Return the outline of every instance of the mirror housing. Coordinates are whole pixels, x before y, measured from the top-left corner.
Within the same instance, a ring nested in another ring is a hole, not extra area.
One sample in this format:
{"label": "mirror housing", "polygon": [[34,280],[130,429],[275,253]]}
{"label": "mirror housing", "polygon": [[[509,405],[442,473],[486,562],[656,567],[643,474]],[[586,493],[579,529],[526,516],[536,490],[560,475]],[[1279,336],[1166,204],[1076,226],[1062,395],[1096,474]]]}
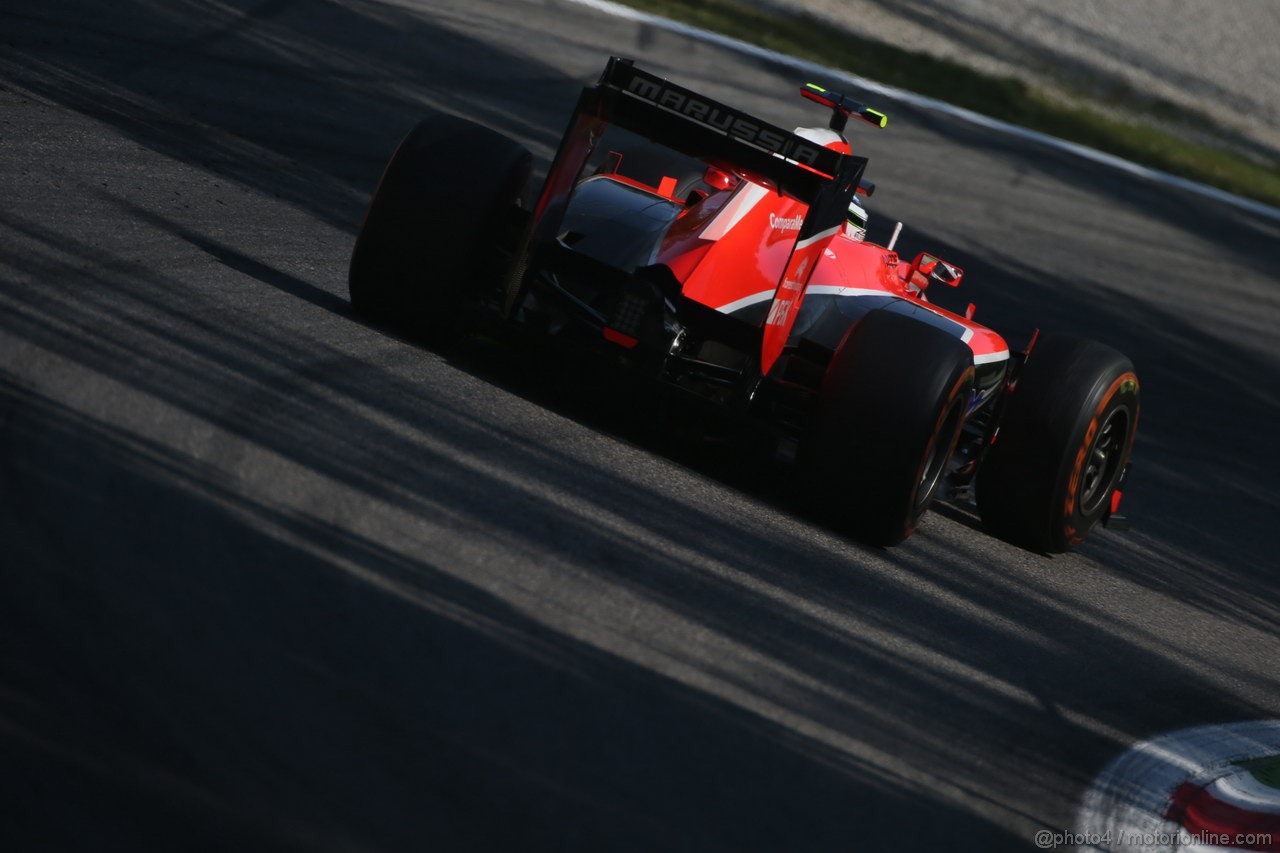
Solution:
{"label": "mirror housing", "polygon": [[725,191],[733,189],[740,182],[735,176],[721,169],[714,165],[707,165],[703,177],[703,181],[709,186],[719,190]]}
{"label": "mirror housing", "polygon": [[937,283],[951,287],[958,287],[963,277],[963,270],[929,253],[920,253],[912,263],[907,276],[908,283],[917,287],[921,290],[927,289],[930,284]]}

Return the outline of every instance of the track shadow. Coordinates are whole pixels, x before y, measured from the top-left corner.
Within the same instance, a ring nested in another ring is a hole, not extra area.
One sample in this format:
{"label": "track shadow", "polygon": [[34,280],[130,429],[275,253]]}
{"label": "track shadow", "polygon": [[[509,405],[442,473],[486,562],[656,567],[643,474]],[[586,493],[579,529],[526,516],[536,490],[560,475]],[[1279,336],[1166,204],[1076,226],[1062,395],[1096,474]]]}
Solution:
{"label": "track shadow", "polygon": [[[1191,669],[1151,653],[1099,613],[1056,599],[1016,572],[995,572],[978,557],[928,544],[887,555],[887,576],[856,553],[798,535],[787,517],[739,519],[577,448],[546,444],[448,392],[431,397],[395,372],[281,329],[268,336],[211,320],[212,306],[161,276],[113,273],[117,261],[84,246],[72,251],[98,263],[29,270],[39,280],[77,275],[98,282],[73,298],[49,294],[6,315],[5,331],[87,367],[108,366],[113,380],[235,438],[192,455],[97,421],[8,383],[5,399],[7,518],[31,534],[10,596],[30,657],[11,662],[26,705],[119,708],[116,723],[142,732],[106,737],[99,721],[60,717],[19,737],[18,756],[47,793],[75,803],[111,766],[133,767],[119,806],[236,825],[236,843],[308,846],[311,832],[398,847],[427,829],[481,848],[510,838],[488,821],[446,817],[502,802],[517,833],[547,846],[645,848],[669,832],[693,849],[775,849],[784,837],[823,849],[845,831],[833,801],[857,801],[853,815],[926,814],[911,840],[931,843],[959,823],[976,850],[1026,846],[991,824],[971,825],[903,779],[885,788],[882,765],[853,757],[867,748],[894,756],[909,742],[961,791],[982,790],[991,768],[969,766],[968,749],[1003,757],[1014,785],[1038,790],[1083,785],[1076,763],[1083,753],[1101,764],[1116,746],[1063,712],[1083,712],[1124,730],[1128,707],[1082,700],[1073,687],[1080,678],[1144,678],[1181,685],[1170,721],[1191,711],[1235,718],[1255,713]],[[557,570],[601,582],[600,603],[634,598],[678,615],[770,664],[754,675],[733,659],[699,667],[696,690],[530,620],[468,579],[468,561],[392,534],[388,545],[342,521],[252,499],[232,471],[248,476],[271,458],[301,472],[300,489],[322,489],[336,505],[379,504],[523,554],[547,550]],[[362,704],[310,737],[306,714],[331,714],[328,687],[294,687],[294,665],[360,683],[399,660],[383,707]],[[850,753],[831,751],[830,740],[781,729],[761,707],[861,745]],[[592,699],[564,689],[559,675],[529,675],[529,658],[579,673]],[[355,764],[408,739],[396,725],[430,745],[370,769]],[[85,326],[108,307],[120,318],[69,340],[54,322]],[[156,777],[177,777],[188,794],[175,803],[157,791]],[[713,734],[736,719],[752,733],[750,744]],[[50,639],[49,633],[102,638],[104,650]],[[103,818],[95,807],[63,832],[88,832]],[[406,790],[452,803],[408,809]],[[895,849],[892,839],[862,833],[865,849]],[[145,721],[168,712],[171,743]],[[649,727],[655,718],[675,727],[668,746]],[[195,727],[205,706],[217,707],[214,729]],[[406,719],[384,731],[386,706],[402,709]],[[495,660],[489,646],[502,640],[519,649]],[[86,741],[112,750],[72,760]],[[474,739],[447,737],[462,724],[479,727]],[[406,601],[404,613],[385,613],[384,597]],[[305,664],[311,645],[328,651],[321,664]],[[145,662],[159,648],[173,655],[166,666]],[[1048,709],[1026,718],[1025,694]],[[637,802],[653,826],[625,817]],[[64,756],[52,770],[31,754]],[[692,789],[720,799],[702,808]],[[726,788],[729,778],[770,781]],[[687,761],[671,770],[662,750]],[[89,520],[70,537],[67,519]],[[69,252],[65,235],[43,234]],[[1091,637],[1068,648],[1058,637]],[[70,672],[54,686],[44,674]],[[1008,629],[980,615],[993,610]]]}
{"label": "track shadow", "polygon": [[[667,440],[624,408],[597,408],[587,391],[476,345],[452,354],[452,364],[351,325],[342,295],[200,228],[103,192],[79,193],[199,261],[177,273],[16,210],[0,214],[5,236],[0,331],[12,349],[0,375],[1,519],[9,552],[0,612],[21,643],[3,643],[3,742],[20,816],[18,849],[68,849],[105,834],[124,847],[366,849],[845,849],[1028,849],[1031,841],[1008,828],[1043,820],[1026,803],[1063,800],[1128,739],[1192,721],[1254,717],[1267,711],[1223,689],[1206,652],[1171,658],[1144,624],[1117,621],[1104,602],[1083,603],[1045,577],[1056,568],[1012,550],[929,532],[904,550],[867,551],[793,517],[772,476],[735,466],[736,456]],[[427,109],[449,109],[505,127],[545,154],[578,83],[521,53],[463,36],[447,17],[378,4],[117,4],[108,20],[91,4],[70,2],[7,15],[28,55],[0,60],[0,70],[26,90],[95,118],[159,155],[216,172],[350,233],[391,144]],[[1136,306],[1042,279],[1042,268],[1003,260],[968,268],[996,302],[992,317],[1014,320],[1032,299],[1102,339],[1131,334],[1155,411],[1183,393],[1208,406],[1217,366],[1236,359],[1265,379],[1274,367],[1169,312],[1147,313],[1141,330],[1125,319]],[[1226,558],[1187,530],[1174,498],[1135,498],[1169,515],[1161,535],[1208,568],[1168,575],[1179,551],[1123,549],[1123,571],[1203,607],[1273,627],[1276,612],[1250,542]],[[1172,478],[1195,433],[1162,427],[1158,476]],[[1232,378],[1230,420],[1274,413],[1266,395]],[[1274,494],[1235,447],[1210,460],[1265,497]],[[284,312],[256,314],[207,282],[234,284]],[[1000,302],[1001,287],[1027,276],[1040,284]],[[495,77],[529,81],[491,97]],[[1259,236],[1244,231],[1239,248],[1257,258]],[[1188,349],[1166,364],[1171,336]],[[65,20],[85,21],[60,41]]]}
{"label": "track shadow", "polygon": [[[474,849],[755,850],[840,848],[895,849],[897,836],[863,826],[859,815],[898,816],[902,826],[927,813],[931,828],[912,828],[912,840],[940,844],[957,833],[980,840],[984,849],[1021,849],[1025,842],[813,739],[547,627],[432,562],[288,508],[253,503],[218,470],[6,383],[0,391],[5,421],[5,537],[18,546],[0,612],[23,645],[4,652],[5,723],[0,741],[14,788],[4,834],[9,850],[70,850],[106,833],[120,847],[180,846],[184,849]],[[45,528],[51,504],[71,518],[95,519],[77,540]]]}

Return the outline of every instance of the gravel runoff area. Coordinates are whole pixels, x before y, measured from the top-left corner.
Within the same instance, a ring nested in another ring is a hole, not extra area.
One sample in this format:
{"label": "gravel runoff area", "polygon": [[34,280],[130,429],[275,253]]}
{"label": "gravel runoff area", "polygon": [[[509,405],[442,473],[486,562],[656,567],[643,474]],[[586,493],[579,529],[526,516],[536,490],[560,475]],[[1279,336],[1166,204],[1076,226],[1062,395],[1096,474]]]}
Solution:
{"label": "gravel runoff area", "polygon": [[1090,93],[1102,100],[1121,87],[1192,110],[1214,121],[1218,138],[1234,139],[1240,148],[1280,162],[1280,2],[1273,0],[1016,0],[753,0],[761,5],[788,10],[802,10],[860,35],[970,65],[980,71],[1023,79],[1051,90]]}

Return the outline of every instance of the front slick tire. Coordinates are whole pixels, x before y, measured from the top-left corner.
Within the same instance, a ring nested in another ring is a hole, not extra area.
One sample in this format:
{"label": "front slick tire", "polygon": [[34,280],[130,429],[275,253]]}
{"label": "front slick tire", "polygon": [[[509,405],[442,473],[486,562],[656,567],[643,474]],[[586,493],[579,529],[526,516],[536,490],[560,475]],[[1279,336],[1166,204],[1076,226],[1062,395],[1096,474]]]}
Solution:
{"label": "front slick tire", "polygon": [[501,282],[511,261],[512,235],[518,228],[518,203],[529,185],[532,159],[525,147],[492,130],[445,113],[422,120],[402,141],[387,166],[371,201],[353,251],[349,275],[349,294],[357,314],[423,334],[431,342],[444,343],[459,331],[460,308]]}
{"label": "front slick tire", "polygon": [[1131,362],[1116,350],[1089,339],[1043,335],[1032,350],[1009,397],[996,439],[986,452],[976,478],[976,498],[981,517],[988,530],[1005,540],[1042,553],[1062,553],[1081,545],[1106,512],[1132,449],[1139,413],[1139,384]]}
{"label": "front slick tire", "polygon": [[802,462],[819,500],[822,514],[867,543],[885,546],[897,544],[913,534],[939,490],[966,416],[974,372],[971,349],[957,337],[909,316],[883,311],[872,311],[853,326],[833,357],[821,389],[814,423],[802,452]]}

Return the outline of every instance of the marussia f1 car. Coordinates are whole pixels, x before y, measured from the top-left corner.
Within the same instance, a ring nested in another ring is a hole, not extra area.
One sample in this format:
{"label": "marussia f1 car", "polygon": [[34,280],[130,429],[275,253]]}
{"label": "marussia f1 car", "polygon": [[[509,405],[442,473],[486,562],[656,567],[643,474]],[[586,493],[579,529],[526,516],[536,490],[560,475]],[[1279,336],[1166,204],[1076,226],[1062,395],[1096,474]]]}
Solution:
{"label": "marussia f1 car", "polygon": [[874,190],[843,133],[850,116],[884,127],[886,117],[847,96],[810,84],[800,94],[830,110],[829,126],[790,132],[639,69],[632,61],[614,57],[594,86],[584,88],[539,195],[527,205],[532,157],[524,147],[495,131],[449,115],[427,117],[398,145],[372,198],[354,248],[349,279],[351,301],[357,313],[444,339],[475,321],[479,312],[593,352],[772,429],[795,448],[795,471],[829,516],[866,541],[891,546],[912,535],[935,497],[973,494],[984,525],[996,535],[1040,552],[1062,552],[1081,544],[1100,521],[1120,525],[1117,511],[1139,415],[1139,384],[1129,359],[1097,341],[1036,333],[1026,351],[1012,353],[1000,334],[928,301],[928,287],[959,285],[963,271],[927,252],[907,262],[888,247],[866,241],[859,195]]}

